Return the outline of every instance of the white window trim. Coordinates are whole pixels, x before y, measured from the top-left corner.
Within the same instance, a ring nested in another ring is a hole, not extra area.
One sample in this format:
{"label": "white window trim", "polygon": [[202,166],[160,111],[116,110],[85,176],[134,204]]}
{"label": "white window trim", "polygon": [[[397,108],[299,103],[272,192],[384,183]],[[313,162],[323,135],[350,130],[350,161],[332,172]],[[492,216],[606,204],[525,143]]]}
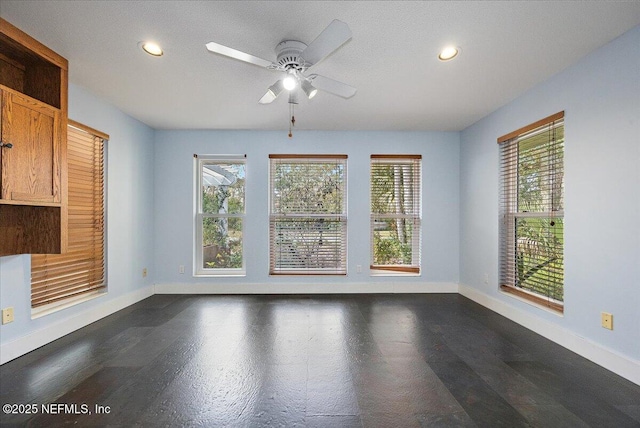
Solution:
{"label": "white window trim", "polygon": [[[515,226],[518,218],[549,218],[553,217],[564,219],[564,210],[531,212],[518,211],[517,203],[518,199],[517,180],[517,173],[509,176],[505,182],[501,175],[500,192],[500,202],[505,208],[500,207],[500,225],[499,229],[500,251],[498,268],[500,272],[503,263],[508,271],[515,271],[516,257],[508,257],[503,262],[502,258],[516,249],[516,233]],[[499,287],[500,292],[531,305],[554,313],[562,315],[566,302],[556,300],[550,297],[517,287],[513,284],[500,280]],[[528,126],[531,130],[520,132],[520,130],[514,132],[510,138],[502,137],[498,139],[498,144],[518,144],[521,139],[529,138],[544,132],[548,132],[549,128],[564,127],[564,112],[539,121]],[[508,153],[508,163],[517,167],[518,163],[517,147]],[[502,158],[502,148],[500,148],[500,168],[504,162]]]}
{"label": "white window trim", "polygon": [[34,308],[31,311],[31,319],[36,319],[59,311],[106,295],[108,294],[107,289],[105,288],[93,292],[72,297],[45,305]]}
{"label": "white window trim", "polygon": [[[270,276],[278,276],[297,275],[301,276],[312,275],[344,276],[348,275],[348,205],[348,177],[347,168],[348,158],[346,155],[338,154],[333,158],[332,155],[310,155],[306,154],[292,155],[286,157],[293,161],[298,160],[302,160],[321,163],[331,159],[341,159],[344,168],[343,181],[343,189],[344,193],[343,202],[344,209],[343,213],[324,214],[310,213],[273,213],[273,179],[272,175],[273,169],[273,159],[279,159],[280,155],[276,155],[269,159],[268,200],[269,220],[268,243],[269,247],[268,270]],[[329,269],[316,269],[290,268],[279,270],[274,270],[271,261],[274,248],[274,243],[271,236],[271,225],[273,220],[295,218],[295,217],[306,218],[337,218],[344,226],[344,247],[345,249],[343,271],[339,272]]]}
{"label": "white window trim", "polygon": [[[194,277],[229,277],[246,276],[245,237],[246,199],[244,204],[245,212],[241,214],[206,214],[202,213],[202,200],[201,196],[202,182],[202,168],[204,164],[219,162],[240,162],[246,164],[246,155],[204,155],[194,154],[194,191],[193,216],[194,230],[193,253],[193,262],[192,271]],[[242,268],[228,269],[209,269],[203,268],[203,252],[202,248],[203,236],[202,226],[204,218],[242,218]],[[246,180],[245,182],[245,192],[246,190]]]}
{"label": "white window trim", "polygon": [[[409,214],[379,213],[370,213],[370,222],[377,220],[391,218],[399,218],[417,222],[419,227],[415,229],[418,234],[417,249],[417,254],[413,255],[416,257],[418,272],[399,271],[375,267],[374,262],[374,231],[370,223],[370,276],[375,277],[421,277],[423,272],[422,265],[422,229],[423,225],[422,218],[422,158],[420,155],[419,162],[419,176],[417,180],[420,186],[420,190],[418,194],[419,199],[417,203],[419,207],[417,215]],[[402,163],[413,166],[414,155],[406,155],[406,158],[401,155],[388,155],[390,158],[378,157],[376,163],[387,163],[393,165],[402,164]],[[371,156],[369,163],[370,171],[373,164]],[[369,182],[370,192],[373,183]],[[401,268],[405,265],[398,265],[397,268]]]}

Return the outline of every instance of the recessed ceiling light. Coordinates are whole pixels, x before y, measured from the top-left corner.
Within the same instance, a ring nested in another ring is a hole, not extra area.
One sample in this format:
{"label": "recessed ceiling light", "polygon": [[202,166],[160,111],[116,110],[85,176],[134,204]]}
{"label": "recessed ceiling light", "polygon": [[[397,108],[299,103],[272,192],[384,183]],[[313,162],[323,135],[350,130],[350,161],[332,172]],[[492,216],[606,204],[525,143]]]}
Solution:
{"label": "recessed ceiling light", "polygon": [[161,47],[157,44],[152,42],[141,42],[139,45],[145,52],[153,56],[154,56],[158,57],[163,55],[163,51]]}
{"label": "recessed ceiling light", "polygon": [[442,50],[438,56],[439,60],[444,61],[448,61],[452,59],[457,56],[459,52],[459,48],[453,46],[449,46],[442,49]]}

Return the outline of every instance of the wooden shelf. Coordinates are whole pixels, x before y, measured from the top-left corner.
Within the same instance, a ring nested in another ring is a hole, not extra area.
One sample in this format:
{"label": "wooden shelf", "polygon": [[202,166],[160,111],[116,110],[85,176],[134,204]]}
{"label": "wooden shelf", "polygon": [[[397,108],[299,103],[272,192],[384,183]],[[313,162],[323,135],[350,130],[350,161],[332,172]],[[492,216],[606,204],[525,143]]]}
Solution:
{"label": "wooden shelf", "polygon": [[13,205],[1,204],[0,209],[0,256],[19,254],[59,254],[61,250],[61,207]]}
{"label": "wooden shelf", "polygon": [[33,206],[52,207],[56,207],[60,208],[62,203],[56,202],[50,202],[28,201],[18,201],[12,200],[0,199],[0,205],[8,205],[29,206]]}

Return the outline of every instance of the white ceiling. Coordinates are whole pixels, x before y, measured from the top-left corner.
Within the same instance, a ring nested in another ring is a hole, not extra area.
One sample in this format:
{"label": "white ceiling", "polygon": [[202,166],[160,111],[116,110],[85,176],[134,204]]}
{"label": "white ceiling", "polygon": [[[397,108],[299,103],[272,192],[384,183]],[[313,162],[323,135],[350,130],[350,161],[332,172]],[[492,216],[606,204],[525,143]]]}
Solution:
{"label": "white ceiling", "polygon": [[[348,23],[354,38],[312,70],[359,88],[356,96],[347,100],[322,92],[311,101],[303,100],[296,110],[296,128],[323,130],[461,130],[640,23],[640,2],[537,2],[527,1],[515,2],[303,1],[285,2],[229,1],[0,1],[0,15],[67,58],[70,63],[70,81],[85,88],[143,122],[157,129],[243,129],[280,130],[288,127],[288,108],[285,96],[266,106],[256,103],[278,76],[275,72],[208,52],[204,44],[213,41],[270,60],[275,60],[274,47],[285,38],[310,43],[334,18]],[[156,59],[143,53],[137,44],[144,40],[155,40],[165,49],[165,56]],[[456,60],[444,64],[437,60],[438,51],[447,44],[459,45],[463,50]]]}

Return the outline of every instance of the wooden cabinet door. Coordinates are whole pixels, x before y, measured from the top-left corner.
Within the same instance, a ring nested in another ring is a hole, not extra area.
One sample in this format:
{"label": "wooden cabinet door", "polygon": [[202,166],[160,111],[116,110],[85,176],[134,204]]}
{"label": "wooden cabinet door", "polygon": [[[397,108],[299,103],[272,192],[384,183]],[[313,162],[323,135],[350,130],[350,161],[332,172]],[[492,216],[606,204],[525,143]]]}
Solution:
{"label": "wooden cabinet door", "polygon": [[17,202],[22,201],[32,204],[37,202],[52,203],[59,203],[61,199],[60,183],[61,179],[59,127],[60,114],[59,110],[17,92],[4,88],[0,90],[2,102],[1,111],[1,142],[13,144],[11,148],[5,147],[0,148],[2,152],[0,156],[0,198]]}

